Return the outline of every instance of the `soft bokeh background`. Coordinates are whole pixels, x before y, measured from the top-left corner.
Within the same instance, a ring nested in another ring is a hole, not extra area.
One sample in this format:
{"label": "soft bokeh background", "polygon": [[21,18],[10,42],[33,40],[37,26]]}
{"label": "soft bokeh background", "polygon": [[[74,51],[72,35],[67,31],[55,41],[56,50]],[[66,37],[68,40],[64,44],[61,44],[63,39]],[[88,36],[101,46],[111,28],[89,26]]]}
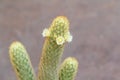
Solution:
{"label": "soft bokeh background", "polygon": [[73,36],[74,37],[72,42],[71,43],[66,45],[65,50],[63,55],[63,59],[69,56],[73,56],[77,58],[79,62],[79,66],[78,73],[76,77],[76,80],[120,80],[120,0],[0,0],[0,80],[17,80],[16,76],[10,63],[8,51],[10,43],[16,40],[21,41],[26,47],[31,59],[34,68],[37,74],[39,60],[40,58],[41,50],[43,45],[44,39],[41,34],[44,28],[49,27],[51,22],[56,16],[63,15],[67,17],[69,19],[70,23],[70,30]]}

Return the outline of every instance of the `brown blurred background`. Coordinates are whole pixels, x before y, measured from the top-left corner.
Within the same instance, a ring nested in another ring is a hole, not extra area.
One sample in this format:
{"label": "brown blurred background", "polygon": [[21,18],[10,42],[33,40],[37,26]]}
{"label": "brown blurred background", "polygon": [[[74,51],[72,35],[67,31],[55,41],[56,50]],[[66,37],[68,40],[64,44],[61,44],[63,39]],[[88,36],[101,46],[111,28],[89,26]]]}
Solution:
{"label": "brown blurred background", "polygon": [[70,23],[70,30],[73,36],[74,37],[72,42],[71,43],[66,45],[65,50],[63,55],[63,59],[69,56],[73,56],[77,58],[79,62],[79,68],[78,73],[76,77],[76,80],[120,80],[120,0],[0,0],[0,80],[17,80],[16,76],[10,63],[9,58],[8,50],[9,46],[13,41],[17,40],[22,42],[26,47],[29,54],[30,55],[33,66],[36,72],[37,73],[41,50],[43,45],[44,39],[41,34],[44,28],[49,27],[51,22],[56,16],[63,15],[67,17],[69,19]]}

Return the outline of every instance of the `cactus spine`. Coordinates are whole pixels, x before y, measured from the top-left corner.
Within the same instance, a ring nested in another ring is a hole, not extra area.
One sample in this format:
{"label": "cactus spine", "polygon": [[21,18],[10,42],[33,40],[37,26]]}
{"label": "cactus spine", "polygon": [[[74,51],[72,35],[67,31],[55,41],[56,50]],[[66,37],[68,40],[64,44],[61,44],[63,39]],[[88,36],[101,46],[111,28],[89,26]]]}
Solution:
{"label": "cactus spine", "polygon": [[16,73],[18,78],[18,80],[35,80],[35,77],[32,67],[29,57],[26,50],[23,45],[19,42],[13,42],[10,47],[9,53],[10,55],[10,59]]}

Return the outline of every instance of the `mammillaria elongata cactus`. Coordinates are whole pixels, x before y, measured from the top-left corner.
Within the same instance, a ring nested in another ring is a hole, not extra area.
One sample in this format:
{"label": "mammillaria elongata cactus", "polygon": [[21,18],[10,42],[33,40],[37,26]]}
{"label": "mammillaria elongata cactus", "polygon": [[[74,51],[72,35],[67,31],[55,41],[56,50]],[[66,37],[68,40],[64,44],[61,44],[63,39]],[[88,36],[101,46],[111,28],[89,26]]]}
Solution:
{"label": "mammillaria elongata cactus", "polygon": [[35,80],[35,77],[32,67],[29,57],[23,45],[19,42],[13,42],[11,46],[10,45],[10,50],[9,50],[11,62],[14,68],[18,78],[18,80]]}
{"label": "mammillaria elongata cactus", "polygon": [[[66,17],[60,16],[56,18],[55,18],[52,23],[50,27],[50,28],[47,29],[47,28],[43,30],[43,34],[42,32],[43,37],[46,37],[44,47],[43,45],[42,55],[40,61],[38,75],[37,80],[74,80],[74,78],[76,74],[78,66],[78,63],[76,59],[71,57],[68,58],[64,60],[64,61],[59,68],[59,66],[60,60],[62,56],[64,48],[64,46],[66,42],[70,42],[72,41],[72,37],[69,31],[69,22]],[[11,44],[9,52],[10,56],[10,59],[13,66],[17,75],[18,79],[19,80],[36,80],[36,77],[32,68],[32,66],[29,57],[25,48],[20,42],[16,41]]]}

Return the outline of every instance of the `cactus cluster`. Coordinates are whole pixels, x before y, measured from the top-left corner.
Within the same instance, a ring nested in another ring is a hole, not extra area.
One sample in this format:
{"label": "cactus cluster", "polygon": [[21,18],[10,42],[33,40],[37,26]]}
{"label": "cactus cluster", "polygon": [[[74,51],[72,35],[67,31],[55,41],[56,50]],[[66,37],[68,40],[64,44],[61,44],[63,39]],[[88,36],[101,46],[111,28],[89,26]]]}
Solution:
{"label": "cactus cluster", "polygon": [[74,80],[78,67],[78,63],[76,59],[72,57],[69,57],[65,59],[61,65],[60,64],[61,59],[63,52],[65,43],[67,42],[71,42],[72,41],[72,37],[69,31],[69,22],[67,18],[63,16],[58,16],[60,17],[55,18],[52,23],[50,27],[44,29],[42,35],[46,38],[45,41],[42,51],[41,59],[40,60],[38,72],[38,76],[36,77],[31,64],[29,57],[25,48],[22,43],[21,43],[17,41],[14,42],[10,45],[9,52],[11,62],[17,75],[18,80]]}

